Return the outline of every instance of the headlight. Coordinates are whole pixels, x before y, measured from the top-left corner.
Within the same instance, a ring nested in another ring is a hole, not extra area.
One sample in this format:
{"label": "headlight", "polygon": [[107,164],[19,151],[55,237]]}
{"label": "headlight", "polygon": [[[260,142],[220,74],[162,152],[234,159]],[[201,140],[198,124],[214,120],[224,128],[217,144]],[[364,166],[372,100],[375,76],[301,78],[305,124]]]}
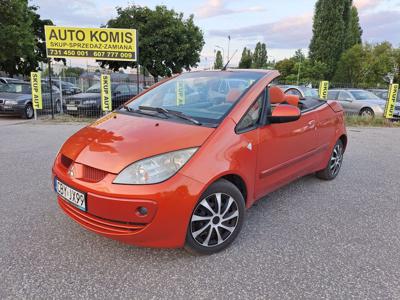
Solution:
{"label": "headlight", "polygon": [[15,100],[6,100],[5,103],[7,105],[16,105],[19,103]]}
{"label": "headlight", "polygon": [[96,104],[99,102],[95,100],[86,100],[82,102],[84,103],[82,104]]}
{"label": "headlight", "polygon": [[190,148],[188,149],[180,150],[159,155],[138,161],[130,165],[120,172],[113,183],[120,184],[152,184],[159,183],[168,179],[178,172],[187,162],[197,150],[199,148]]}

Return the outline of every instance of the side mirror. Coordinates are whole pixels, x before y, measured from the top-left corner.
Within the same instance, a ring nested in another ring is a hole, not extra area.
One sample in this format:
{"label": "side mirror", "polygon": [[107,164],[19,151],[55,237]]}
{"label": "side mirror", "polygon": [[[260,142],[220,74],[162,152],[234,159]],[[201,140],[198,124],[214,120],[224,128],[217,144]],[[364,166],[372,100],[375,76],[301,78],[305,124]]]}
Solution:
{"label": "side mirror", "polygon": [[276,107],[275,108],[270,116],[268,116],[268,121],[271,123],[286,123],[296,121],[301,117],[301,112],[299,108],[291,105],[290,105],[281,104]]}
{"label": "side mirror", "polygon": [[345,101],[349,102],[353,102],[353,99],[351,98],[346,98]]}
{"label": "side mirror", "polygon": [[121,93],[121,91],[115,91],[113,94],[114,96],[122,94]]}

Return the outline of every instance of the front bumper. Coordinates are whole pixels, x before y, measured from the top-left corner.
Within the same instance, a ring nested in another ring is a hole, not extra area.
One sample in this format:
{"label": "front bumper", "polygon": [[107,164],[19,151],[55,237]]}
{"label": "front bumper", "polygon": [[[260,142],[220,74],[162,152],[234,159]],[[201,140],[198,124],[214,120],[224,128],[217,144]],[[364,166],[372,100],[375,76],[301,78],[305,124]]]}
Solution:
{"label": "front bumper", "polygon": [[24,106],[16,105],[8,105],[3,103],[1,104],[0,105],[0,114],[16,115],[20,115],[24,113]]}
{"label": "front bumper", "polygon": [[[52,172],[54,177],[75,189],[87,193],[87,211],[83,212],[58,196],[59,205],[68,216],[87,229],[98,234],[126,243],[138,246],[149,247],[176,248],[183,247],[191,214],[204,188],[204,184],[178,173],[170,179],[160,184],[148,185],[119,185],[111,183],[117,175],[108,173],[101,181],[94,183],[72,178],[67,174],[67,170],[56,159]],[[145,207],[148,211],[147,216],[141,216],[138,212],[138,207]]]}

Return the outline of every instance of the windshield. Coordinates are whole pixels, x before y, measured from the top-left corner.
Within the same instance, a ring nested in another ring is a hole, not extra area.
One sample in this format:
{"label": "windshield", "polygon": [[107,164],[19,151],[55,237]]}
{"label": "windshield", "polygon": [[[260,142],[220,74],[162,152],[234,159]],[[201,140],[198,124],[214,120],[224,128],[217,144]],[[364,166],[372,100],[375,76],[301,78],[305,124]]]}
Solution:
{"label": "windshield", "polygon": [[23,94],[31,94],[31,88],[30,84],[24,83],[10,83],[6,84],[1,84],[0,87],[0,92],[14,93]]}
{"label": "windshield", "polygon": [[224,72],[201,72],[185,73],[149,91],[136,99],[128,105],[130,109],[138,110],[139,106],[152,107],[157,107],[180,112],[204,123],[218,124],[252,84],[262,77],[264,73],[258,72]]}
{"label": "windshield", "polygon": [[350,92],[356,100],[383,100],[374,94],[370,92],[366,91],[352,91]]}
{"label": "windshield", "polygon": [[88,88],[86,92],[89,93],[99,93],[100,95],[101,91],[100,83],[99,83],[97,84],[96,84]]}

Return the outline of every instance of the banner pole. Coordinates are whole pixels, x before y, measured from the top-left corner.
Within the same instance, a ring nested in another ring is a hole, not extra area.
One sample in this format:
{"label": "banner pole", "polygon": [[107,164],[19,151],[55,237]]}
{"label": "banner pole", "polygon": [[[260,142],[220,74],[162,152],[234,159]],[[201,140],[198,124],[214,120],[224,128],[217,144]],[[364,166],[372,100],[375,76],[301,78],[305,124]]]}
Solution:
{"label": "banner pole", "polygon": [[52,85],[52,81],[51,72],[52,74],[51,65],[51,59],[49,59],[48,62],[49,78],[49,85],[50,93],[51,109],[52,119],[54,119],[54,105],[53,100]]}

